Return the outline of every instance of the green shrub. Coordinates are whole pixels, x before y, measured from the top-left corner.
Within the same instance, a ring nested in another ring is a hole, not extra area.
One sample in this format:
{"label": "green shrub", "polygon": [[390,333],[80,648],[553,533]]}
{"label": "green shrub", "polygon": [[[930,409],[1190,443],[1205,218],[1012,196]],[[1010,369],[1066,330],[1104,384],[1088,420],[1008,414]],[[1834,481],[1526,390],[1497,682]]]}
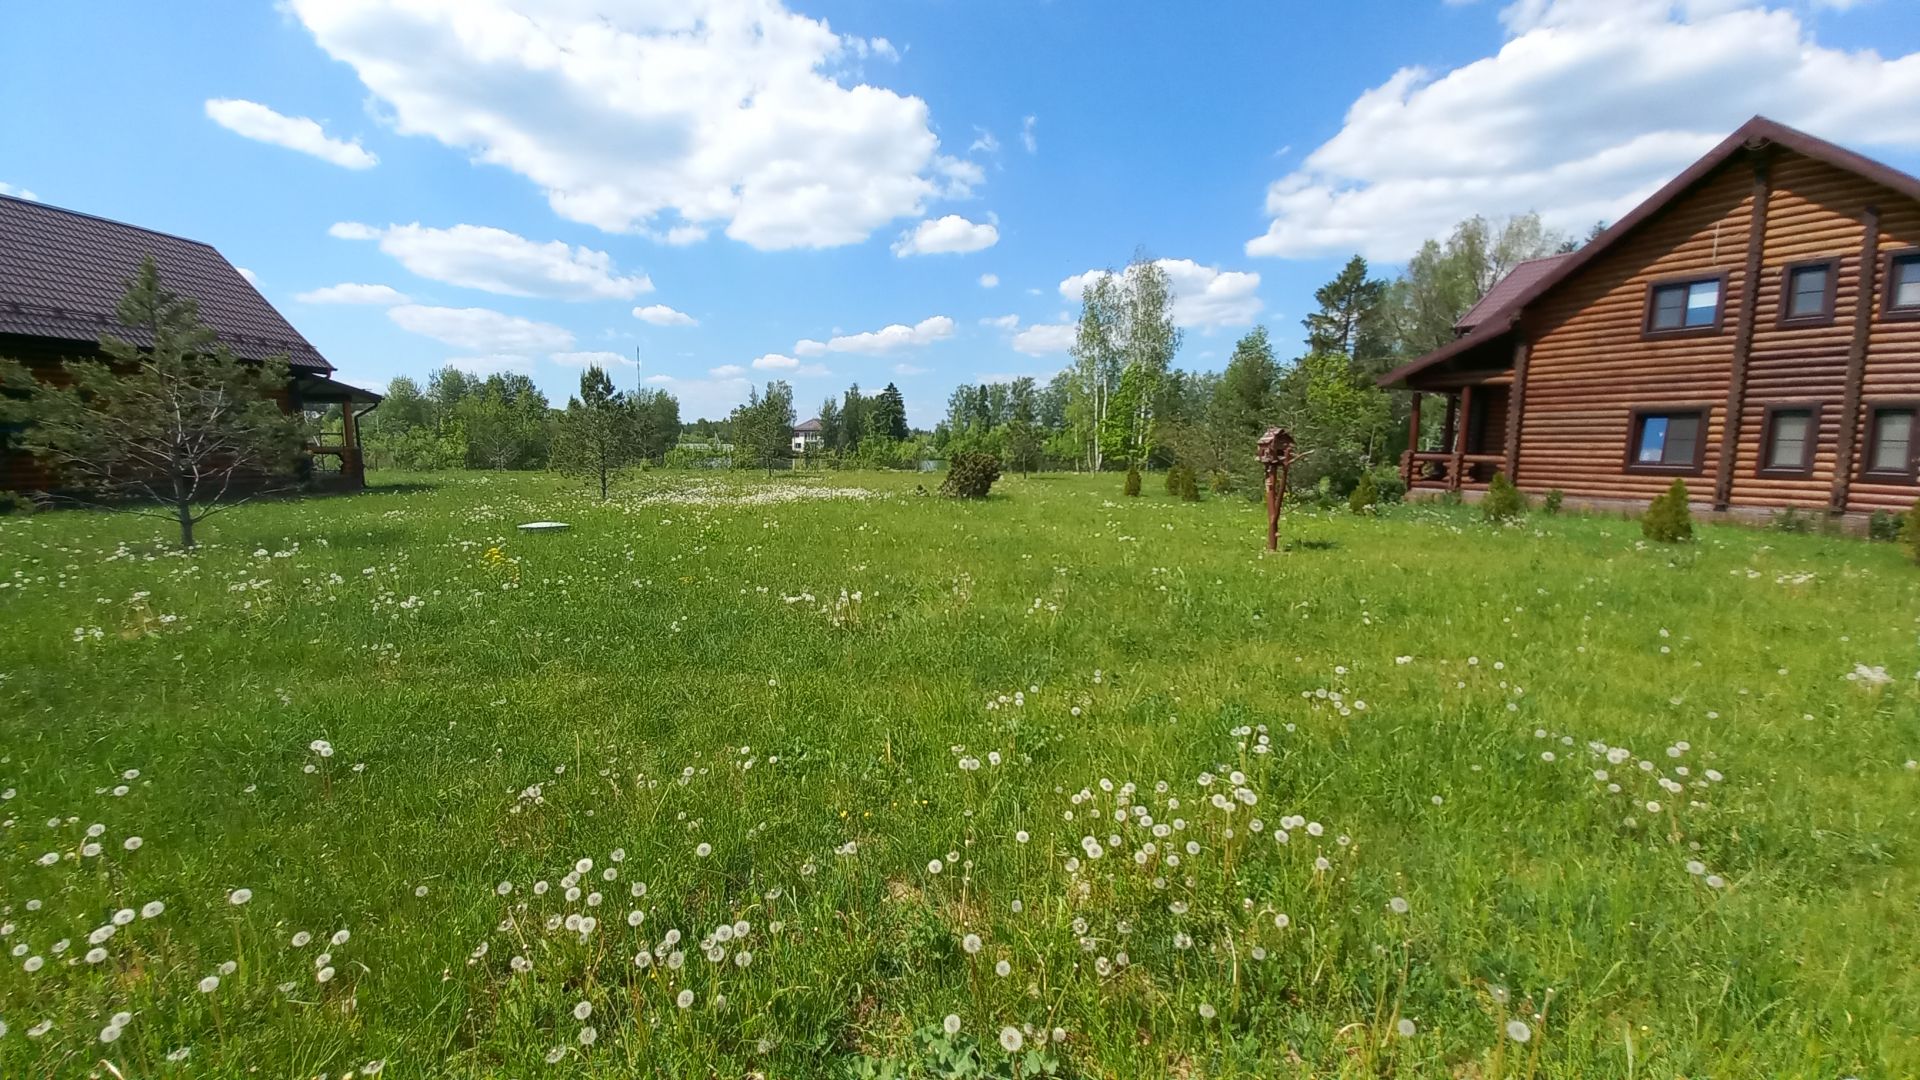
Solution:
{"label": "green shrub", "polygon": [[1883,542],[1897,542],[1901,537],[1905,516],[1883,510],[1876,510],[1869,516],[1867,534],[1869,540]]}
{"label": "green shrub", "polygon": [[1543,500],[1542,508],[1548,515],[1557,515],[1562,510],[1564,499],[1564,492],[1557,488],[1553,488],[1548,491]]}
{"label": "green shrub", "polygon": [[1481,503],[1483,519],[1493,523],[1505,523],[1518,517],[1526,511],[1527,505],[1525,497],[1502,472],[1496,472]]}
{"label": "green shrub", "polygon": [[1813,532],[1816,524],[1812,516],[1795,507],[1789,507],[1775,514],[1770,523],[1771,527],[1787,533],[1804,534]]}
{"label": "green shrub", "polygon": [[1001,464],[998,456],[983,452],[963,452],[952,455],[947,475],[940,488],[940,493],[948,497],[974,499],[985,498],[1001,473]]}
{"label": "green shrub", "polygon": [[1406,481],[1397,467],[1380,467],[1370,473],[1376,494],[1376,505],[1383,506],[1404,501],[1407,491]]}
{"label": "green shrub", "polygon": [[1222,469],[1216,469],[1210,474],[1209,483],[1210,490],[1217,494],[1227,494],[1233,490],[1233,477],[1229,471]]}
{"label": "green shrub", "polygon": [[1920,561],[1920,501],[1917,501],[1914,507],[1904,515],[1903,539],[1916,561]]}
{"label": "green shrub", "polygon": [[1641,520],[1643,534],[1647,539],[1665,543],[1677,543],[1690,540],[1693,534],[1688,491],[1683,480],[1677,477],[1667,491],[1652,501]]}
{"label": "green shrub", "polygon": [[38,508],[36,503],[29,497],[20,493],[3,490],[0,494],[0,516],[12,514],[25,515],[35,512]]}
{"label": "green shrub", "polygon": [[1195,470],[1189,466],[1180,466],[1181,473],[1178,494],[1183,501],[1192,502],[1200,501],[1200,493],[1198,481]]}
{"label": "green shrub", "polygon": [[1164,481],[1165,493],[1176,496],[1180,493],[1180,477],[1184,466],[1176,463],[1167,470]]}
{"label": "green shrub", "polygon": [[1124,485],[1124,494],[1129,497],[1139,497],[1142,489],[1142,480],[1138,467],[1130,465],[1126,474]]}
{"label": "green shrub", "polygon": [[1372,473],[1363,474],[1348,498],[1348,509],[1355,514],[1363,514],[1376,512],[1378,502],[1378,494]]}

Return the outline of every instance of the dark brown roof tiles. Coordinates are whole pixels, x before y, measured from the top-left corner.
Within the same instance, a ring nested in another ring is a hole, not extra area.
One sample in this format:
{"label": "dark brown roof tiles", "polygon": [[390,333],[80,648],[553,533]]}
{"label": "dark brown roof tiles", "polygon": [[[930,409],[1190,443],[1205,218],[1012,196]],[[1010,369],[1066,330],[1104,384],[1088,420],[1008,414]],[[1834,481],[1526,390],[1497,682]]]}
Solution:
{"label": "dark brown roof tiles", "polygon": [[207,244],[22,199],[0,195],[0,333],[93,343],[105,334],[146,345],[140,333],[120,326],[115,313],[126,284],[146,257],[153,257],[166,288],[197,300],[201,318],[238,357],[256,360],[285,354],[295,368],[329,373],[333,368],[227,260]]}

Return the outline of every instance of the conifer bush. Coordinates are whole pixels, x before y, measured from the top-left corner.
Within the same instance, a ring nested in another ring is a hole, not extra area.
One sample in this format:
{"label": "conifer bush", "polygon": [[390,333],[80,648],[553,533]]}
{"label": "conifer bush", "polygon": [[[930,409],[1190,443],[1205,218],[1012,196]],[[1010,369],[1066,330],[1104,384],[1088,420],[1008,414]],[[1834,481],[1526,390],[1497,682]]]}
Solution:
{"label": "conifer bush", "polygon": [[942,495],[955,498],[981,499],[987,496],[993,484],[1001,474],[1001,463],[996,455],[984,452],[960,452],[950,458],[948,473],[939,490]]}
{"label": "conifer bush", "polygon": [[1689,494],[1683,479],[1676,478],[1667,491],[1652,501],[1642,518],[1642,532],[1647,539],[1665,543],[1678,543],[1692,539],[1693,529],[1689,505]]}
{"label": "conifer bush", "polygon": [[1564,500],[1564,492],[1557,488],[1549,490],[1543,499],[1542,510],[1549,515],[1556,515],[1561,512]]}
{"label": "conifer bush", "polygon": [[1378,489],[1371,474],[1363,474],[1348,498],[1348,509],[1355,514],[1364,514],[1376,511],[1379,500]]}
{"label": "conifer bush", "polygon": [[1920,501],[1917,501],[1914,507],[1906,513],[1903,528],[1903,540],[1916,562],[1920,562]]}
{"label": "conifer bush", "polygon": [[1142,486],[1142,480],[1138,467],[1130,465],[1126,475],[1124,487],[1124,494],[1129,497],[1137,497],[1141,494]]}
{"label": "conifer bush", "polygon": [[1183,501],[1190,502],[1199,502],[1201,497],[1196,471],[1191,466],[1182,466],[1178,494]]}
{"label": "conifer bush", "polygon": [[1518,517],[1526,511],[1527,505],[1525,497],[1502,472],[1496,472],[1481,503],[1483,518],[1491,523],[1504,523]]}

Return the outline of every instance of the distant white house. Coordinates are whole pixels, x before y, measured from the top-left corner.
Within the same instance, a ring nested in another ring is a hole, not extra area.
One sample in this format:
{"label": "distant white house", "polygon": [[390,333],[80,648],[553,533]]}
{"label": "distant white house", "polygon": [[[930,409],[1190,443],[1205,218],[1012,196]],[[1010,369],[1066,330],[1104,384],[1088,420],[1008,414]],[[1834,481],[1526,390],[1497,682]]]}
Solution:
{"label": "distant white house", "polygon": [[824,444],[823,423],[817,418],[813,418],[796,425],[792,430],[791,451],[796,454],[810,454],[822,451]]}

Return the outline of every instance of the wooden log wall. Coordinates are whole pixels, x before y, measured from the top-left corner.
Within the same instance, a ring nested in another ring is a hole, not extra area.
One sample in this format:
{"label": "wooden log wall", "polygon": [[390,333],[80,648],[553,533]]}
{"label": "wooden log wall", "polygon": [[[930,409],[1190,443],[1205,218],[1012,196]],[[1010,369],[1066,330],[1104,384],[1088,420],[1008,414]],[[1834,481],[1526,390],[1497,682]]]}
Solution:
{"label": "wooden log wall", "polygon": [[[1720,456],[1742,306],[1754,304],[1753,333],[1740,405],[1729,501],[1733,506],[1827,508],[1832,496],[1855,314],[1858,308],[1868,206],[1879,209],[1878,281],[1856,429],[1856,467],[1846,510],[1910,508],[1920,491],[1912,484],[1869,483],[1857,479],[1870,407],[1877,400],[1920,399],[1920,322],[1881,320],[1885,252],[1920,245],[1920,204],[1849,172],[1776,148],[1769,157],[1766,221],[1757,283],[1745,279],[1755,189],[1751,157],[1743,154],[1532,307],[1521,328],[1532,347],[1517,481],[1524,489],[1612,499],[1649,499],[1669,486],[1672,476],[1631,473],[1625,467],[1633,408],[1694,405],[1705,413],[1701,470],[1684,477],[1696,502],[1711,502]],[[1720,332],[1695,336],[1642,338],[1649,286],[1658,280],[1726,274]],[[1764,475],[1762,434],[1767,405],[1819,405],[1819,425],[1811,476]],[[1816,324],[1782,324],[1783,272],[1788,262],[1839,258],[1833,320]]]}

